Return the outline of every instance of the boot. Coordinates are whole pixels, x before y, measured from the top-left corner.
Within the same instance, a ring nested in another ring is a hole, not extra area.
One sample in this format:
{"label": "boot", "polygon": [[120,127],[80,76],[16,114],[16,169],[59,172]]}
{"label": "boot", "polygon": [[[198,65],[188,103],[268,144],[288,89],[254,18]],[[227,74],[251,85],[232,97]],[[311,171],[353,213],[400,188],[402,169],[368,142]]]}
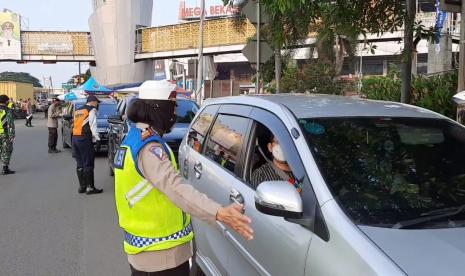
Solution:
{"label": "boot", "polygon": [[99,189],[95,188],[94,183],[94,172],[92,171],[88,171],[84,173],[85,175],[86,182],[87,186],[87,190],[86,194],[88,195],[95,194],[99,194],[103,192],[103,189]]}
{"label": "boot", "polygon": [[87,186],[84,177],[84,170],[82,168],[78,168],[77,170],[77,174],[79,183],[79,187],[78,192],[80,194],[85,193],[87,189]]}
{"label": "boot", "polygon": [[3,166],[3,169],[1,174],[4,175],[15,174],[15,171],[10,170],[9,167],[10,166]]}

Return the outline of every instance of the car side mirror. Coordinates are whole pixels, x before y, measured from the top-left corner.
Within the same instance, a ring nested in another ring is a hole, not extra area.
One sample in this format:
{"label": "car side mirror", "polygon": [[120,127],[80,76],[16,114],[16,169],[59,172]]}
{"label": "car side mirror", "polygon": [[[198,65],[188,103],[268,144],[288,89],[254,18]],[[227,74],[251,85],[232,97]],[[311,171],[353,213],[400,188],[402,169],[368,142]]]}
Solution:
{"label": "car side mirror", "polygon": [[62,118],[67,121],[71,121],[73,118],[73,116],[71,115],[63,115]]}
{"label": "car side mirror", "polygon": [[124,123],[123,119],[121,115],[112,115],[114,116],[110,116],[107,121],[111,124],[120,124],[120,125]]}
{"label": "car side mirror", "polygon": [[286,181],[271,181],[267,182],[264,182],[259,185],[256,191],[255,198],[255,207],[261,212],[265,214],[287,218],[301,218],[303,214],[303,206],[301,197],[296,188],[291,185]]}

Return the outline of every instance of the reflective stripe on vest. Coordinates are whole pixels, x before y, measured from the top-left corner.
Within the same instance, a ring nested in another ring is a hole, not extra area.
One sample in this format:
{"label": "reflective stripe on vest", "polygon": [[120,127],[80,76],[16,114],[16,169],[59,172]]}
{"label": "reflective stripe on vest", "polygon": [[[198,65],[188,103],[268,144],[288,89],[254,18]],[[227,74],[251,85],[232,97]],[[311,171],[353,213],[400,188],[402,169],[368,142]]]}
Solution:
{"label": "reflective stripe on vest", "polygon": [[[149,181],[144,179],[144,180],[139,183],[132,189],[126,194],[126,199],[128,203],[131,208],[138,202],[144,198],[154,187],[153,186]],[[178,168],[173,151],[166,145],[167,149],[169,150],[170,156],[170,160],[172,160],[172,163],[175,169],[178,170]]]}
{"label": "reflective stripe on vest", "polygon": [[94,108],[86,105],[81,108],[77,110],[74,112],[73,125],[73,136],[92,136],[92,135],[89,123],[89,117],[90,111]]}
{"label": "reflective stripe on vest", "polygon": [[2,109],[0,109],[0,134],[4,134],[7,130],[8,124],[7,125],[8,120],[7,118],[7,114],[6,110]]}
{"label": "reflective stripe on vest", "polygon": [[[169,150],[166,144],[158,137],[152,137],[142,140],[141,130],[132,128],[115,155],[114,165],[115,169],[115,197],[119,220],[119,225],[125,231],[124,249],[127,254],[136,254],[147,251],[156,251],[170,249],[189,242],[193,239],[193,234],[190,217],[179,208],[163,193],[155,187],[139,173],[137,166],[138,156],[141,149],[149,143],[154,142],[160,143],[168,152]],[[176,166],[176,162],[172,159],[173,166]]]}

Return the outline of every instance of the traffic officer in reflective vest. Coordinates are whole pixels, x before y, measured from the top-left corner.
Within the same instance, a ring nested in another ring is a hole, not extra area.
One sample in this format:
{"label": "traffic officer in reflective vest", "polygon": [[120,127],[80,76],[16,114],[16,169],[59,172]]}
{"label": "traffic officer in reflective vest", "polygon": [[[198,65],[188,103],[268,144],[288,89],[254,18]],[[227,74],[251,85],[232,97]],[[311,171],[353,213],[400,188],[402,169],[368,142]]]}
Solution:
{"label": "traffic officer in reflective vest", "polygon": [[14,101],[10,99],[10,100],[7,106],[8,106],[9,109],[14,110]]}
{"label": "traffic officer in reflective vest", "polygon": [[248,240],[253,239],[253,231],[250,226],[251,220],[243,214],[244,207],[236,204],[224,207],[217,203],[187,184],[177,171],[177,165],[172,151],[162,139],[163,133],[168,133],[175,123],[176,117],[175,111],[176,99],[175,85],[167,81],[147,81],[140,87],[139,98],[128,108],[128,119],[136,123],[136,127],[132,128],[117,151],[114,161],[115,173],[115,196],[120,225],[124,232],[124,249],[127,254],[133,276],[142,275],[173,275],[180,276],[189,275],[189,260],[192,255],[192,245],[193,233],[190,214],[213,224],[218,220],[229,226]]}
{"label": "traffic officer in reflective vest", "polygon": [[2,175],[13,174],[16,172],[11,170],[10,171],[9,166],[13,149],[13,141],[15,137],[15,130],[13,112],[7,105],[9,100],[8,96],[4,95],[0,95],[0,162],[3,166],[1,172]]}
{"label": "traffic officer in reflective vest", "polygon": [[97,110],[100,102],[94,95],[88,96],[86,105],[74,111],[73,128],[73,137],[72,141],[74,153],[77,163],[77,174],[79,182],[79,186],[78,193],[97,194],[102,193],[103,190],[95,188],[94,183],[94,166],[95,154],[94,143],[100,140],[97,127]]}

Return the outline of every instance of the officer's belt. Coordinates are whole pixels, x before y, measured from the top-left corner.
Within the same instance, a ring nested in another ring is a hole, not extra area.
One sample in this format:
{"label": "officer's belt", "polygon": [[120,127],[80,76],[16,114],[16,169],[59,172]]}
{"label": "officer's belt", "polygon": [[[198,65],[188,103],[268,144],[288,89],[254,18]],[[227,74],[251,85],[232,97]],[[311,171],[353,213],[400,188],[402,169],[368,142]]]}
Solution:
{"label": "officer's belt", "polygon": [[192,224],[190,222],[185,228],[169,236],[160,238],[149,238],[137,236],[131,234],[127,232],[125,232],[125,241],[130,245],[139,248],[141,248],[154,245],[154,244],[167,241],[171,241],[180,239],[189,235],[193,230]]}

